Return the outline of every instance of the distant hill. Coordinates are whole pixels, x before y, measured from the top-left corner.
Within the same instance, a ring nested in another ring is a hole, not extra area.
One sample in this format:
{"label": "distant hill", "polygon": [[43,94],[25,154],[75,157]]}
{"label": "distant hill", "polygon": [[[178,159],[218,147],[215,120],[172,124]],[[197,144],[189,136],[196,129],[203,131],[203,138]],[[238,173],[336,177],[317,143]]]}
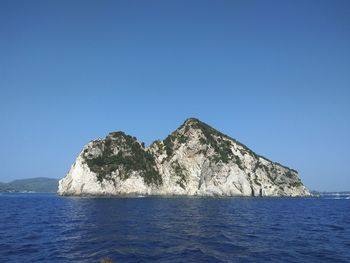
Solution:
{"label": "distant hill", "polygon": [[40,177],[38,178],[22,179],[13,181],[8,183],[1,183],[0,181],[0,192],[37,192],[41,193],[46,192],[57,192],[58,186],[58,179]]}
{"label": "distant hill", "polygon": [[332,192],[316,191],[312,191],[311,193],[315,196],[327,197],[331,197],[333,196],[337,197],[342,196],[350,196],[350,191],[346,191]]}

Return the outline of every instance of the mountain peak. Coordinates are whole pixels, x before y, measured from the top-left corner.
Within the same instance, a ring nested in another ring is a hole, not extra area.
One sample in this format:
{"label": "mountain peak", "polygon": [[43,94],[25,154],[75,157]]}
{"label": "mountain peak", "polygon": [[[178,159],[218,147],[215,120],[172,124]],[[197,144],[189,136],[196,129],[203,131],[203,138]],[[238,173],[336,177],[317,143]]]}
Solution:
{"label": "mountain peak", "polygon": [[205,137],[206,135],[206,137],[214,134],[228,137],[209,125],[203,122],[196,118],[191,117],[191,118],[186,119],[184,123],[177,129],[180,130],[183,128],[185,128],[185,130],[193,129],[196,130],[201,130],[201,131]]}
{"label": "mountain peak", "polygon": [[196,118],[191,117],[191,118],[186,119],[185,122],[178,128],[180,129],[184,127],[189,127],[193,129],[209,129],[213,131],[214,132],[219,132],[207,124],[203,122]]}
{"label": "mountain peak", "polygon": [[185,124],[197,123],[201,123],[201,121],[199,119],[192,117],[188,118],[187,118],[184,123]]}

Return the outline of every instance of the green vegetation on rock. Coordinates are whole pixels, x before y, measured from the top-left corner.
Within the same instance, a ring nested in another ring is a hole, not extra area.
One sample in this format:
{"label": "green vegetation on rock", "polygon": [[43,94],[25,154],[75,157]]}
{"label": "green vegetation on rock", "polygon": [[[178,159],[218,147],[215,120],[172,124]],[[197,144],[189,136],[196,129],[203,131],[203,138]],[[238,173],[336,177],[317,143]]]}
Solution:
{"label": "green vegetation on rock", "polygon": [[166,153],[167,153],[167,159],[169,160],[172,156],[174,152],[175,142],[179,144],[183,144],[187,142],[188,141],[188,137],[187,136],[183,134],[178,134],[176,131],[171,134],[163,141]]}
{"label": "green vegetation on rock", "polygon": [[258,178],[256,176],[253,181],[254,181],[255,184],[261,186],[261,184]]}
{"label": "green vegetation on rock", "polygon": [[[183,125],[187,125],[187,130],[190,125],[194,128],[201,129],[203,133],[207,139],[200,139],[200,141],[203,145],[209,143],[215,150],[215,151],[219,153],[220,158],[223,157],[222,161],[227,164],[228,159],[224,157],[224,153],[228,152],[225,146],[220,143],[217,147],[213,146],[217,142],[213,136],[227,139],[235,143],[244,149],[240,149],[242,155],[249,153],[252,156],[256,159],[262,158],[274,164],[285,168],[293,172],[298,172],[292,169],[277,162],[274,162],[263,156],[257,154],[246,146],[235,139],[217,130],[195,118],[188,118]],[[218,150],[219,147],[222,150]],[[181,129],[182,125],[181,127],[178,129]]]}
{"label": "green vegetation on rock", "polygon": [[182,167],[176,159],[171,165],[174,170],[175,174],[181,178],[175,182],[179,185],[180,185],[181,188],[185,189],[187,181],[187,179],[186,172],[187,174],[186,168]]}
{"label": "green vegetation on rock", "polygon": [[241,160],[238,156],[235,155],[234,158],[235,156],[235,162],[241,170],[244,170],[243,164]]}
{"label": "green vegetation on rock", "polygon": [[264,166],[261,167],[264,169],[267,176],[270,180],[272,182],[276,181],[275,180],[275,177],[272,175],[274,175],[273,173],[269,168],[269,167],[264,165]]}
{"label": "green vegetation on rock", "polygon": [[[154,157],[149,153],[137,142],[135,137],[132,137],[122,132],[117,132],[111,133],[106,138],[101,146],[102,150],[102,154],[96,157],[90,158],[87,150],[85,153],[85,160],[91,171],[97,174],[97,179],[101,182],[104,180],[110,180],[112,172],[118,170],[120,171],[119,175],[122,180],[129,178],[132,172],[135,171],[139,172],[147,185],[153,184],[158,185],[162,184],[162,178],[156,168]],[[114,149],[118,149],[118,153],[114,153]]]}
{"label": "green vegetation on rock", "polygon": [[[214,162],[222,166],[229,163],[235,163],[242,170],[246,172],[250,171],[250,165],[254,166],[249,176],[251,181],[260,186],[265,182],[265,174],[271,182],[277,185],[283,183],[283,176],[287,177],[291,187],[302,185],[294,171],[289,168],[273,162],[264,157],[256,154],[247,147],[234,139],[216,130],[210,126],[194,118],[190,118],[183,123],[181,127],[176,130],[168,136],[162,141],[158,140],[152,143],[150,147],[146,148],[144,143],[138,143],[136,137],[132,137],[122,132],[117,132],[111,133],[103,140],[94,141],[92,147],[88,148],[84,151],[83,156],[91,171],[97,174],[98,181],[109,180],[113,180],[115,174],[122,180],[126,180],[135,172],[142,177],[147,185],[162,185],[162,178],[158,170],[157,165],[171,165],[172,170],[179,179],[175,182],[182,188],[185,189],[188,182],[188,176],[189,172],[175,159],[189,156],[192,158],[194,153],[199,154],[203,154],[206,159],[210,161],[209,165],[213,165]],[[286,168],[287,170],[276,169],[277,165]],[[162,162],[156,164],[156,160]],[[181,147],[185,151],[179,150]]]}
{"label": "green vegetation on rock", "polygon": [[173,137],[175,136],[170,135],[163,141],[164,143],[165,150],[166,152],[168,157],[172,156],[173,152],[174,142],[173,142],[175,138]]}
{"label": "green vegetation on rock", "polygon": [[296,182],[292,182],[290,185],[293,187],[299,187],[303,185],[301,182],[302,181],[294,181]]}
{"label": "green vegetation on rock", "polygon": [[290,172],[292,171],[287,171],[285,174],[285,176],[291,179],[295,178],[294,177],[294,175]]}

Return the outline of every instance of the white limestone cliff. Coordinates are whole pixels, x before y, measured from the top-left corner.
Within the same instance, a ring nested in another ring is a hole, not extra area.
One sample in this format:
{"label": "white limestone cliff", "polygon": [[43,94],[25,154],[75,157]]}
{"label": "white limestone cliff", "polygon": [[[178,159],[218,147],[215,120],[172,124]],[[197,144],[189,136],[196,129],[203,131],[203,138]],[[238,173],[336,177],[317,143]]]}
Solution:
{"label": "white limestone cliff", "polygon": [[59,183],[58,194],[63,195],[187,195],[212,196],[310,196],[309,192],[301,182],[296,171],[269,160],[254,153],[250,149],[233,139],[217,131],[199,120],[190,118],[179,128],[164,140],[155,142],[146,149],[136,139],[121,132],[111,133],[103,140],[95,140],[86,145],[72,166],[69,172]]}

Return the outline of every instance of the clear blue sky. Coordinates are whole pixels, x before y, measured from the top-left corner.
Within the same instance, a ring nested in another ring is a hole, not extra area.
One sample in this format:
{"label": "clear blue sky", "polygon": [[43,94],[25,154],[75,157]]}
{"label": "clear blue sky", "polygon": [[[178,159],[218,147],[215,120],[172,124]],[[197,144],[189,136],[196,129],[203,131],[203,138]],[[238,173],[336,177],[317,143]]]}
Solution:
{"label": "clear blue sky", "polygon": [[103,137],[110,131],[122,130],[149,144],[156,139],[162,139],[189,117],[196,117],[242,142],[258,153],[298,170],[303,181],[312,190],[350,190],[350,1],[331,0],[261,1],[180,1],[66,1],[34,1],[1,0],[0,5],[0,108],[1,119],[0,140],[0,181],[41,176],[60,178],[64,176],[85,143],[95,138]]}

